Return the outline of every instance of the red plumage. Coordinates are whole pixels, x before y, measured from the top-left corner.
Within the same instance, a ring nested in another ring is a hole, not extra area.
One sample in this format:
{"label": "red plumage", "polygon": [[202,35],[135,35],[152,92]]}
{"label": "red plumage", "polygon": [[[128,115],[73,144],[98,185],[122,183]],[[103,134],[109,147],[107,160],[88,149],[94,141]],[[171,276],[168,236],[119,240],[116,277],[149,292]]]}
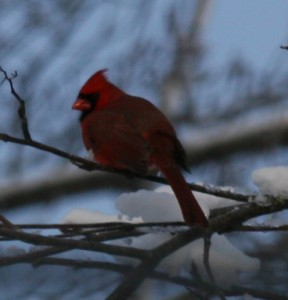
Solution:
{"label": "red plumage", "polygon": [[108,81],[104,74],[106,70],[101,70],[92,75],[81,89],[77,99],[72,108],[82,111],[81,118],[80,118],[84,143],[87,150],[92,150],[95,160],[101,164],[110,167],[121,169],[126,169],[139,174],[145,174],[150,166],[156,166],[164,175],[171,186],[178,200],[185,221],[187,225],[191,226],[196,224],[204,227],[208,227],[208,222],[193,194],[186,182],[181,172],[181,167],[186,169],[185,156],[185,152],[181,144],[177,138],[173,127],[163,113],[147,100],[129,95]]}

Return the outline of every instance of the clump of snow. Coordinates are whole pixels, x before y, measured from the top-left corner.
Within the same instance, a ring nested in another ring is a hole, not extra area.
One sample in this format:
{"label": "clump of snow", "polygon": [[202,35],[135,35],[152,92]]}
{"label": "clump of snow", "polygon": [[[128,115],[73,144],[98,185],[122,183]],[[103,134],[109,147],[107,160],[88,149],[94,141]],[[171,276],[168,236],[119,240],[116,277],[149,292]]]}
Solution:
{"label": "clump of snow", "polygon": [[[177,201],[170,187],[165,186],[152,191],[142,190],[132,193],[125,193],[118,197],[115,204],[120,214],[113,216],[81,209],[74,210],[64,217],[63,223],[89,223],[112,222],[161,222],[184,221]],[[238,283],[238,274],[242,272],[251,272],[259,270],[259,260],[254,258],[250,258],[234,246],[222,235],[214,234],[211,240],[210,257],[210,265],[218,285],[225,287],[234,284]],[[158,267],[161,270],[166,272],[172,276],[184,273],[189,274],[192,263],[197,267],[199,274],[205,279],[207,276],[203,261],[203,239],[199,239],[183,247],[164,259]],[[174,236],[169,232],[158,232],[155,233],[151,232],[143,236],[113,241],[114,244],[148,250],[152,249],[167,241]],[[222,206],[228,202],[227,200],[201,193],[194,193],[207,217],[209,214],[209,210],[216,207]],[[134,265],[138,260],[127,258],[117,258],[123,262]]]}
{"label": "clump of snow", "polygon": [[235,191],[235,187],[227,186],[222,186],[220,189],[221,191],[226,192],[234,193]]}
{"label": "clump of snow", "polygon": [[126,193],[117,198],[115,206],[118,211],[122,214],[126,215],[131,218],[134,217],[140,217],[147,222],[172,222],[183,221],[182,213],[179,206],[176,201],[175,197],[169,189],[159,192],[158,190],[154,191],[142,190],[136,192]]}
{"label": "clump of snow", "polygon": [[[207,217],[208,216],[209,216],[209,211],[217,208],[228,207],[228,206],[239,205],[239,202],[234,200],[224,198],[215,196],[213,195],[209,195],[204,193],[196,192],[192,192],[199,203],[201,207],[204,211]],[[206,212],[207,212],[208,212],[207,215]]]}
{"label": "clump of snow", "polygon": [[91,211],[86,209],[82,209],[78,208],[79,209],[74,209],[64,216],[61,222],[64,224],[91,224],[102,223],[117,222],[121,222],[138,223],[143,222],[141,218],[134,218],[132,219],[124,215],[110,215],[95,211]]}
{"label": "clump of snow", "polygon": [[[131,217],[142,217],[145,222],[165,222],[184,221],[178,202],[170,186],[162,186],[152,191],[144,190],[140,190],[136,192],[126,193],[117,198],[115,206],[121,213]],[[209,217],[209,211],[216,208],[240,204],[239,202],[230,200],[223,198],[198,192],[193,192],[194,195],[206,216]]]}
{"label": "clump of snow", "polygon": [[198,184],[196,185],[202,186],[208,189],[209,190],[220,190],[224,192],[228,192],[232,193],[236,191],[235,187],[229,186],[221,186],[221,187],[213,185],[214,184],[209,184],[199,181],[195,183]]}
{"label": "clump of snow", "polygon": [[276,197],[287,198],[288,194],[288,167],[280,166],[278,167],[273,167],[258,169],[252,173],[252,179],[254,183],[259,189],[262,195],[268,194]]}

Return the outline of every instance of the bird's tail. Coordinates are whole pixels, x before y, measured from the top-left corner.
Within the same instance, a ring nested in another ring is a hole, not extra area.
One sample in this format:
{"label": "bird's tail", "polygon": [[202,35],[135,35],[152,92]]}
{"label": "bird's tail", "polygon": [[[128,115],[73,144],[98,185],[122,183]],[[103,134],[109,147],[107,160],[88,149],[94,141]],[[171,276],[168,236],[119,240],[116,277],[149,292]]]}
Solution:
{"label": "bird's tail", "polygon": [[201,208],[188,185],[185,180],[178,165],[171,164],[173,165],[158,164],[159,168],[166,178],[172,189],[173,190],[178,201],[186,224],[190,226],[197,225],[204,227],[208,227],[208,222]]}

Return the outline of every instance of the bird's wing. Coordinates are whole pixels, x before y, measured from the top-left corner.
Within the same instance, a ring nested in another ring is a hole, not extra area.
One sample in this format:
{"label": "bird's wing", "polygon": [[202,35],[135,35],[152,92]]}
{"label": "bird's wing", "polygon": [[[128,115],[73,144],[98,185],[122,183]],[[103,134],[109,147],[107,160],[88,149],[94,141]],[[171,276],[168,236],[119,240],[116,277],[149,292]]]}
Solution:
{"label": "bird's wing", "polygon": [[91,114],[87,120],[85,138],[90,142],[86,142],[86,147],[92,149],[96,160],[105,165],[117,168],[126,169],[139,173],[145,173],[147,170],[150,151],[150,146],[137,129],[125,117],[125,115],[116,112],[104,111],[96,111]]}

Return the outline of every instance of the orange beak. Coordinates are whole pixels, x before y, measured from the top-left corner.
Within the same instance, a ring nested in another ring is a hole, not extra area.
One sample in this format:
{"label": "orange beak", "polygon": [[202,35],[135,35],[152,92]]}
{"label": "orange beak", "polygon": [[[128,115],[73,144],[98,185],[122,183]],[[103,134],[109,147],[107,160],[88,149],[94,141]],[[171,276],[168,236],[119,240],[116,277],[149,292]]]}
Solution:
{"label": "orange beak", "polygon": [[91,109],[91,106],[89,102],[84,99],[78,98],[73,105],[72,108],[73,109],[82,111],[86,111]]}

